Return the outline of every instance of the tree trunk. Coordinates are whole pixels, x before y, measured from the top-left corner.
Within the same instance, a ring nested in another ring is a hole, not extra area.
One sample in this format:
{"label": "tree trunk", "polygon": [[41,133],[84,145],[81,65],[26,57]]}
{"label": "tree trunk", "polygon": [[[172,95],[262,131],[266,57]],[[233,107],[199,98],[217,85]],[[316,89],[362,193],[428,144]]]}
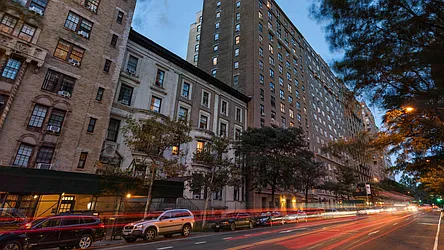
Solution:
{"label": "tree trunk", "polygon": [[308,200],[308,193],[309,189],[306,187],[304,191],[305,193],[305,207],[307,210]]}
{"label": "tree trunk", "polygon": [[149,189],[148,191],[146,204],[144,212],[144,219],[148,214],[152,199],[152,190],[153,184],[155,177],[156,167],[154,164],[152,171],[150,179]]}
{"label": "tree trunk", "polygon": [[[209,187],[207,187],[207,195],[205,203],[204,212],[203,210],[202,226],[202,230],[204,230],[205,229],[207,213],[208,205],[212,194],[211,192],[211,188]],[[214,178],[214,167],[212,170],[210,181],[210,184],[211,186]]]}
{"label": "tree trunk", "polygon": [[274,185],[271,187],[272,191],[271,193],[272,207],[271,207],[274,211],[275,207],[275,201],[274,199],[275,195],[275,191],[276,187]]}

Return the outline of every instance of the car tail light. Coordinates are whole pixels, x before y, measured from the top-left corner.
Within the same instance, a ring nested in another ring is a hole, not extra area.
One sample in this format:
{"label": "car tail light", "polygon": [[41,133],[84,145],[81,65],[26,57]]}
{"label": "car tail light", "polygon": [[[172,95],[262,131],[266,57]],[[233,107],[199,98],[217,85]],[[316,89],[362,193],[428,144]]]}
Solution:
{"label": "car tail light", "polygon": [[101,228],[105,228],[105,225],[102,223],[100,223],[99,226]]}
{"label": "car tail light", "polygon": [[31,229],[31,225],[33,225],[31,223],[27,223],[24,225],[24,229]]}

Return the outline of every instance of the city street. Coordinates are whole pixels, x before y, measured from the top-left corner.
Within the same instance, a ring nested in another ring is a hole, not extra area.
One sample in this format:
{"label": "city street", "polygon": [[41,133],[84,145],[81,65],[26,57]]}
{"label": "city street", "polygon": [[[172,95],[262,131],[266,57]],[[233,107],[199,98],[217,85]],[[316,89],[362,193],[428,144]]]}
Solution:
{"label": "city street", "polygon": [[[156,249],[160,250],[173,249],[228,249],[232,250],[243,249],[343,249],[388,249],[392,250],[399,249],[442,249],[440,245],[435,245],[440,214],[437,212],[419,213],[386,214],[325,220],[317,220],[303,223],[272,227],[263,227],[250,230],[240,230],[233,232],[209,233],[203,233],[187,238],[178,237],[168,240],[160,237],[153,242],[145,242],[141,241],[131,244],[121,244],[104,247],[95,247],[105,249]],[[439,243],[444,244],[444,234],[441,229]]]}

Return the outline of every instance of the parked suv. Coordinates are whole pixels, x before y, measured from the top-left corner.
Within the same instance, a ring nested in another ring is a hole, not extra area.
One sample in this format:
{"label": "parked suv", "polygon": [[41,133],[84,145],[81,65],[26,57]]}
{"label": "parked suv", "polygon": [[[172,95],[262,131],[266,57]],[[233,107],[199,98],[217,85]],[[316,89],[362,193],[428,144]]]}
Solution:
{"label": "parked suv", "polygon": [[149,214],[148,216],[141,220],[125,225],[122,231],[122,236],[127,243],[133,242],[140,238],[150,241],[154,239],[158,235],[164,235],[165,238],[170,238],[174,234],[179,233],[183,236],[189,236],[194,226],[195,220],[194,215],[189,210],[183,209],[174,209],[162,212]]}
{"label": "parked suv", "polygon": [[213,225],[213,231],[218,232],[222,229],[229,229],[233,231],[237,229],[235,228],[246,227],[252,229],[254,226],[254,219],[247,213],[230,213],[223,215],[222,218]]}
{"label": "parked suv", "polygon": [[76,247],[76,248],[85,249],[91,247],[93,242],[101,240],[104,238],[104,225],[96,216],[78,215],[59,215],[55,216],[47,217],[37,219],[25,225],[23,230],[18,231],[26,233],[28,240],[28,246],[35,249],[59,247],[61,249],[70,249]]}

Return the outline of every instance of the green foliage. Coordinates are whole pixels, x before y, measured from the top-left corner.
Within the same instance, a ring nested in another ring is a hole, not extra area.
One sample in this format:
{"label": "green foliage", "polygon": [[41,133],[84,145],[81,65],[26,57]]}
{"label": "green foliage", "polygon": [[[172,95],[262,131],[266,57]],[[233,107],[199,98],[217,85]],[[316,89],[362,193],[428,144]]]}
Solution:
{"label": "green foliage", "polygon": [[358,181],[357,175],[353,169],[347,166],[339,166],[335,172],[336,180],[338,181],[332,182],[328,182],[323,185],[323,189],[332,191],[338,196],[343,196],[347,197],[347,201],[352,196],[356,189]]}

